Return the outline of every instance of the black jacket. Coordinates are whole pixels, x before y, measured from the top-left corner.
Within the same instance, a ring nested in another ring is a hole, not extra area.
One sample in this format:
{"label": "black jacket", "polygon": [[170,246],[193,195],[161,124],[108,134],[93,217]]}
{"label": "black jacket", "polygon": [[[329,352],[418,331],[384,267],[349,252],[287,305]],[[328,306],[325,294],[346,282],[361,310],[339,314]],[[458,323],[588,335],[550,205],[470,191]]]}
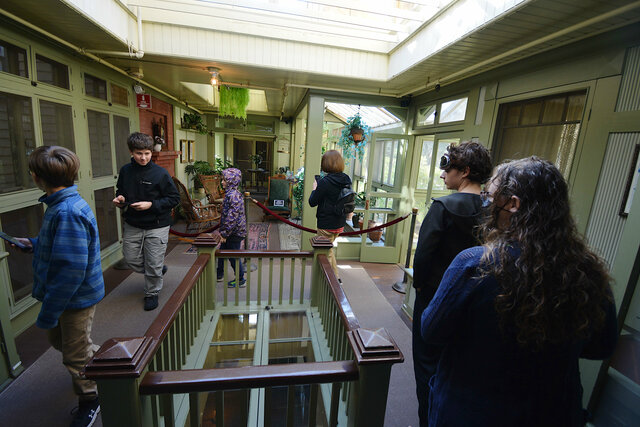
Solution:
{"label": "black jacket", "polygon": [[140,166],[133,158],[130,163],[122,167],[118,178],[116,195],[122,195],[127,203],[133,203],[141,201],[152,201],[152,206],[149,210],[140,211],[127,207],[122,212],[125,222],[135,227],[143,229],[150,229],[161,228],[172,224],[171,210],[180,202],[180,196],[168,172],[163,168],[151,162],[144,166]]}
{"label": "black jacket", "polygon": [[319,180],[316,190],[313,190],[308,201],[311,207],[319,206],[316,213],[317,221],[317,226],[319,229],[332,230],[338,229],[345,226],[346,222],[346,215],[335,215],[333,208],[337,201],[342,188],[351,186],[351,180],[349,176],[341,172],[339,173],[331,173]]}
{"label": "black jacket", "polygon": [[434,200],[422,223],[413,263],[414,279],[414,287],[422,290],[423,296],[430,300],[435,293],[444,273],[455,256],[464,249],[478,245],[479,243],[475,236],[475,229],[481,219],[482,211],[482,202],[479,195],[468,193],[455,193]]}

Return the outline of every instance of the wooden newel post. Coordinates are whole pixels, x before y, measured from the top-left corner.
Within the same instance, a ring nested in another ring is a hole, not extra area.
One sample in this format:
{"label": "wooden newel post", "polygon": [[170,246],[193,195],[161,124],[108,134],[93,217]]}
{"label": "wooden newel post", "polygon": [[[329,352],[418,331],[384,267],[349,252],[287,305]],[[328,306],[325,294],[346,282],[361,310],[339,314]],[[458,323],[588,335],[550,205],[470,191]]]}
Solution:
{"label": "wooden newel post", "polygon": [[333,243],[326,237],[316,235],[310,239],[311,245],[314,252],[314,256],[312,268],[311,295],[311,306],[317,306],[318,300],[318,287],[321,282],[322,269],[320,267],[318,260],[318,255],[323,255],[328,256],[329,250],[333,248]]}
{"label": "wooden newel post", "polygon": [[349,416],[348,427],[365,427],[378,426],[383,427],[385,416],[391,369],[393,364],[404,362],[404,356],[385,328],[374,330],[359,328],[348,332],[348,338],[354,351],[359,370],[359,378],[351,397],[350,407],[354,412],[353,416]]}
{"label": "wooden newel post", "polygon": [[139,391],[139,384],[143,373],[142,362],[153,340],[149,337],[139,337],[135,338],[113,338],[106,341],[85,368],[84,375],[89,379],[96,381],[100,400],[102,422],[104,427],[129,426],[134,427],[143,426],[143,420],[151,420],[151,399],[147,396],[140,396]]}
{"label": "wooden newel post", "polygon": [[197,247],[198,251],[198,255],[205,253],[210,254],[210,261],[206,267],[203,275],[206,285],[206,307],[209,311],[215,309],[216,294],[215,296],[217,279],[216,276],[216,269],[217,263],[215,255],[219,242],[212,234],[208,233],[201,234],[194,240],[193,245]]}

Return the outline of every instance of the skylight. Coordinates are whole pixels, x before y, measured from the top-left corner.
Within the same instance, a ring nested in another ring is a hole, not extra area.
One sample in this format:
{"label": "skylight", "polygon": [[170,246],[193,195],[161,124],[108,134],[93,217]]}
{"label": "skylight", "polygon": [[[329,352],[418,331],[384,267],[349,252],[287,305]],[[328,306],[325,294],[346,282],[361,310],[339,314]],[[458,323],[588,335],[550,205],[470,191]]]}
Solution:
{"label": "skylight", "polygon": [[363,120],[369,127],[374,128],[395,123],[399,123],[401,120],[382,107],[360,106],[356,105],[327,102],[325,104],[326,109],[341,120],[341,121],[346,122],[348,118],[354,116],[359,112]]}

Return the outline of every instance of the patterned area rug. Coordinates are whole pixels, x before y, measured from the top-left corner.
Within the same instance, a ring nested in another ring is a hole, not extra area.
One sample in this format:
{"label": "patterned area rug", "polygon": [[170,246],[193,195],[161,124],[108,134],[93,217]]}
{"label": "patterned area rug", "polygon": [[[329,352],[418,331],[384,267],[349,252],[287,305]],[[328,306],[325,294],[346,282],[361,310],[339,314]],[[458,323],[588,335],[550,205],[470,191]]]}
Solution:
{"label": "patterned area rug", "polygon": [[268,248],[270,223],[249,223],[248,226],[249,246],[248,250],[267,250]]}
{"label": "patterned area rug", "polygon": [[[278,225],[280,245],[280,250],[300,250],[301,231],[294,227],[284,223],[279,223]],[[300,223],[300,220],[292,220],[292,222]]]}

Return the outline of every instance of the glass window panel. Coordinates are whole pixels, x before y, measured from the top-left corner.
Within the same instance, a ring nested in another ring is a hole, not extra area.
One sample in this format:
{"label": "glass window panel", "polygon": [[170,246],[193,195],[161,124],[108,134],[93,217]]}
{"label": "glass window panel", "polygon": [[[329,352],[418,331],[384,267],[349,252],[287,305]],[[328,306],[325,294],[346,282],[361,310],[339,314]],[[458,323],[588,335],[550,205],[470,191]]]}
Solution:
{"label": "glass window panel", "polygon": [[382,179],[382,183],[388,184],[390,180],[390,174],[391,166],[393,159],[393,141],[386,141],[384,145],[383,173]]}
{"label": "glass window panel", "polygon": [[516,105],[512,105],[507,107],[506,112],[505,122],[504,126],[516,126],[519,124],[520,116],[522,111],[522,107],[521,103]]}
{"label": "glass window panel", "polygon": [[109,115],[105,113],[87,110],[87,115],[89,131],[89,138],[91,153],[91,158],[93,173],[93,177],[97,177],[109,175],[113,173],[110,136]]}
{"label": "glass window panel", "polygon": [[35,148],[33,117],[31,98],[0,92],[0,193],[7,193],[36,187],[28,171],[28,156]]}
{"label": "glass window panel", "polygon": [[111,99],[112,103],[118,104],[126,106],[129,106],[129,101],[128,92],[126,88],[113,84],[111,84]]}
{"label": "glass window panel", "polygon": [[40,82],[49,84],[66,89],[70,89],[69,80],[69,75],[68,66],[38,54],[36,56],[36,64],[37,80]]}
{"label": "glass window panel", "polygon": [[44,145],[56,145],[65,147],[75,152],[75,145],[73,129],[73,116],[71,106],[42,100],[40,100],[40,110],[43,141]]}
{"label": "glass window panel", "polygon": [[315,361],[311,339],[304,341],[281,342],[275,343],[269,343],[269,365],[313,362]]}
{"label": "glass window panel", "polygon": [[299,338],[310,337],[309,325],[308,324],[306,314],[305,312],[285,312],[281,313],[270,313],[270,330],[269,335],[270,339]]}
{"label": "glass window panel", "polygon": [[96,218],[98,226],[101,250],[117,242],[119,238],[118,233],[116,215],[116,211],[113,207],[112,201],[115,196],[115,191],[114,186],[94,191]]}
{"label": "glass window panel", "polygon": [[219,393],[223,393],[223,401],[224,425],[230,427],[237,427],[250,425],[249,420],[250,410],[249,406],[251,389],[246,389],[242,390],[226,390],[223,392],[211,392],[206,394],[206,401],[202,413],[202,417],[199,424],[193,424],[190,419],[193,415],[189,413],[184,425],[198,425],[204,427],[212,427],[216,426],[216,416],[218,412],[217,401]]}
{"label": "glass window panel", "polygon": [[84,79],[85,85],[85,91],[86,95],[106,100],[107,98],[107,86],[106,81],[85,73]]}
{"label": "glass window panel", "polygon": [[[36,237],[42,224],[43,214],[43,208],[41,204],[31,206],[11,211],[0,214],[0,221],[2,225],[2,231],[10,235],[17,237]],[[11,251],[9,257],[7,257],[13,297],[13,302],[16,303],[27,297],[31,294],[33,279],[32,262],[33,254],[19,251]],[[7,243],[3,241],[5,246],[5,251]]]}
{"label": "glass window panel", "polygon": [[567,110],[566,121],[581,121],[582,117],[585,100],[585,94],[580,94],[576,95],[572,95],[567,97],[568,103]]}
{"label": "glass window panel", "polygon": [[440,111],[439,123],[446,123],[465,120],[465,118],[468,98],[467,97],[459,99],[450,101],[442,103]]}
{"label": "glass window panel", "polygon": [[258,318],[258,314],[225,314],[220,316],[212,340],[214,342],[237,341],[256,340],[256,330]]}
{"label": "glass window panel", "polygon": [[23,77],[28,77],[27,57],[26,50],[4,41],[0,39],[0,71],[9,73]]}
{"label": "glass window panel", "polygon": [[209,369],[233,367],[249,366],[253,365],[255,343],[246,343],[244,344],[222,345],[214,345],[210,347],[206,357],[203,369]]}
{"label": "glass window panel", "polygon": [[127,139],[130,133],[129,122],[129,118],[115,115],[113,116],[114,124],[114,135],[116,159],[116,167],[118,171],[123,166],[131,162],[131,156],[127,144]]}
{"label": "glass window panel", "polygon": [[544,109],[542,123],[561,123],[565,105],[566,97],[561,97],[559,98],[552,98],[544,100]]}
{"label": "glass window panel", "polygon": [[433,147],[434,137],[429,135],[428,139],[424,139],[422,144],[422,148],[420,160],[420,165],[418,173],[417,189],[427,190],[428,188],[430,171],[432,159],[433,151]]}
{"label": "glass window panel", "polygon": [[430,105],[423,107],[419,108],[417,112],[416,123],[417,126],[433,125],[435,123],[436,111],[436,105]]}
{"label": "glass window panel", "polygon": [[540,113],[542,106],[542,101],[533,102],[525,104],[524,103],[522,117],[520,124],[523,125],[538,124],[540,119]]}

